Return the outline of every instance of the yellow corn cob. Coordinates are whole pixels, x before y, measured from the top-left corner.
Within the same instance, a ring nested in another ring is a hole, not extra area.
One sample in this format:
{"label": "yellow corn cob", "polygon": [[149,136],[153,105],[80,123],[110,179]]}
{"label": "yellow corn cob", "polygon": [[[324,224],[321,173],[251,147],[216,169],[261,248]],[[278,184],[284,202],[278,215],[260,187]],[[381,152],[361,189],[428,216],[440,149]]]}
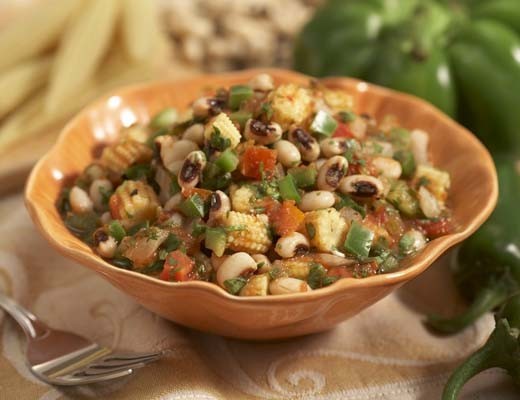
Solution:
{"label": "yellow corn cob", "polygon": [[259,275],[255,275],[251,277],[241,290],[239,294],[241,296],[266,296],[268,293],[268,287],[270,279],[268,274],[261,274]]}
{"label": "yellow corn cob", "polygon": [[100,163],[114,174],[121,176],[128,167],[137,162],[145,162],[151,159],[153,152],[149,147],[141,143],[131,140],[127,140],[105,148],[104,149],[100,159]]}
{"label": "yellow corn cob", "polygon": [[152,188],[142,181],[138,181],[126,180],[116,190],[110,198],[109,204],[112,218],[120,220],[125,227],[130,227],[142,222],[155,219],[159,203],[157,196]]}
{"label": "yellow corn cob", "polygon": [[323,98],[325,102],[332,110],[336,112],[343,111],[350,111],[353,107],[353,99],[351,95],[343,91],[339,90],[335,90],[325,89],[323,92]]}
{"label": "yellow corn cob", "polygon": [[240,230],[233,230],[228,233],[227,242],[227,247],[235,251],[243,251],[251,254],[260,253],[266,253],[272,244],[268,228],[268,218],[266,214],[251,215],[234,211],[230,211],[227,215],[224,222],[226,227],[241,228],[245,228]]}
{"label": "yellow corn cob", "polygon": [[302,123],[312,112],[312,98],[309,93],[308,89],[306,89],[294,84],[287,84],[285,85],[281,85],[270,94],[269,97],[273,113],[273,120],[281,125],[285,129],[289,128],[290,125]]}
{"label": "yellow corn cob", "polygon": [[330,252],[340,248],[345,238],[348,228],[346,223],[338,211],[333,208],[328,208],[326,209],[318,210],[305,213],[305,218],[304,220],[307,231],[307,235],[310,239],[311,244],[319,250],[317,251]]}
{"label": "yellow corn cob", "polygon": [[448,194],[448,190],[450,186],[450,175],[446,172],[433,167],[426,165],[422,164],[417,167],[414,178],[415,182],[416,181],[424,180],[424,185],[435,197],[439,202],[444,203],[446,199]]}
{"label": "yellow corn cob", "polygon": [[300,257],[295,257],[297,258],[292,258],[279,260],[275,261],[275,266],[280,268],[284,272],[284,276],[286,276],[303,280],[307,280],[309,274],[310,268],[310,264],[309,259],[305,260]]}
{"label": "yellow corn cob", "polygon": [[230,140],[231,148],[235,148],[239,144],[241,139],[241,135],[239,131],[230,119],[225,113],[220,113],[209,122],[205,127],[204,136],[206,140],[209,140],[215,131],[215,128],[217,128],[221,136]]}
{"label": "yellow corn cob", "polygon": [[244,185],[240,187],[235,186],[230,190],[232,209],[235,211],[245,213],[250,213],[253,207],[253,203],[255,199],[255,195],[253,190],[249,187]]}

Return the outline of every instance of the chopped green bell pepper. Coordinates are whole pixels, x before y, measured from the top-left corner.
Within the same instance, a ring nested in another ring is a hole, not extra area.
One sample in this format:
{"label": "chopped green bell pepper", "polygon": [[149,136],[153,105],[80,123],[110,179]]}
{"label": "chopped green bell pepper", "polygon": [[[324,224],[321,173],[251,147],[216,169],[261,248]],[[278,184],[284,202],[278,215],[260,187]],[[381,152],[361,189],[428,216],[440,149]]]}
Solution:
{"label": "chopped green bell pepper", "polygon": [[297,203],[301,202],[301,197],[299,193],[296,185],[292,175],[287,175],[279,180],[278,181],[278,186],[281,197],[285,200],[293,200]]}
{"label": "chopped green bell pepper", "polygon": [[299,166],[301,167],[295,167],[288,169],[288,175],[292,176],[295,183],[299,188],[306,188],[311,187],[315,185],[318,173],[317,168],[311,167]]}
{"label": "chopped green bell pepper", "polygon": [[223,172],[231,172],[235,170],[238,166],[239,162],[239,158],[234,151],[230,149],[226,149],[215,161],[215,165]]}
{"label": "chopped green bell pepper", "polygon": [[154,129],[171,128],[176,121],[178,114],[176,109],[172,108],[166,108],[154,116],[150,122],[150,127]]}
{"label": "chopped green bell pepper", "polygon": [[229,95],[229,106],[233,111],[239,108],[243,101],[247,100],[253,95],[253,91],[251,87],[246,85],[235,85],[230,88]]}
{"label": "chopped green bell pepper", "polygon": [[213,251],[215,255],[219,257],[222,256],[225,250],[227,241],[227,235],[225,229],[220,227],[207,227],[205,233],[205,247]]}
{"label": "chopped green bell pepper", "polygon": [[354,221],[351,226],[348,232],[344,245],[345,249],[350,253],[360,258],[364,258],[368,257],[372,244],[374,237],[374,233],[370,229],[366,228],[358,222]]}
{"label": "chopped green bell pepper", "polygon": [[315,116],[310,126],[310,129],[313,133],[329,137],[333,135],[338,125],[337,121],[328,113],[320,109]]}
{"label": "chopped green bell pepper", "polygon": [[203,199],[197,194],[195,194],[190,197],[186,199],[180,204],[179,208],[182,213],[186,216],[195,218],[196,217],[204,217],[205,213],[205,207]]}

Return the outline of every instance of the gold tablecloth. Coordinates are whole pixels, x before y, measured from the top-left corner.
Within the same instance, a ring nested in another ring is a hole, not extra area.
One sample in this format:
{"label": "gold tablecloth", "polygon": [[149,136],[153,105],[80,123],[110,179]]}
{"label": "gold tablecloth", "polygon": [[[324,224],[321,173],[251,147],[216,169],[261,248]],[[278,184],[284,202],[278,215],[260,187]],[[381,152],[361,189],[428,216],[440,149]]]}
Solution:
{"label": "gold tablecloth", "polygon": [[[483,343],[494,325],[490,314],[462,333],[451,337],[437,337],[428,332],[421,323],[422,316],[428,311],[455,312],[462,307],[446,271],[447,256],[420,277],[357,316],[328,332],[276,343],[251,343],[227,339],[187,329],[162,319],[146,310],[91,271],[61,256],[49,246],[35,230],[24,208],[22,197],[17,195],[0,201],[0,287],[53,327],[72,331],[119,350],[146,351],[168,348],[174,350],[170,357],[140,370],[129,378],[98,386],[61,389],[44,384],[31,375],[24,364],[24,336],[13,321],[0,312],[0,399],[34,399],[47,400],[71,398],[202,400],[227,399],[304,399],[359,400],[379,399],[402,400],[412,399],[429,400],[438,399],[448,374],[460,360]],[[466,387],[462,399],[515,399],[520,396],[505,374],[498,369],[480,374]]]}

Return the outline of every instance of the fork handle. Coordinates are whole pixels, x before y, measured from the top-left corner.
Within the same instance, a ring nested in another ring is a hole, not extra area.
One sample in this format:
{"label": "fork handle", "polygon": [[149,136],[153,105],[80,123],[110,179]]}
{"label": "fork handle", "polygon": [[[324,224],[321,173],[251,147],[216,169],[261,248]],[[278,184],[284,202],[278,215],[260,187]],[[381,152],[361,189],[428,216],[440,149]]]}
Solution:
{"label": "fork handle", "polygon": [[0,291],[0,307],[6,311],[19,325],[29,339],[35,339],[44,335],[49,331],[45,324],[38,320],[36,316],[16,302],[2,293]]}

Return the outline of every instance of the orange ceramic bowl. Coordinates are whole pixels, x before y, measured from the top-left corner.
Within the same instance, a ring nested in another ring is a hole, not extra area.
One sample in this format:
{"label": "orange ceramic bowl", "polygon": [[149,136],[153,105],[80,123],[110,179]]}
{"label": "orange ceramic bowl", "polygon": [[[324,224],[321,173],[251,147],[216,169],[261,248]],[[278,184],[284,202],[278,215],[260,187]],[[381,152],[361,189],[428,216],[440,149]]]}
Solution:
{"label": "orange ceramic bowl", "polygon": [[250,70],[219,75],[206,75],[175,82],[158,82],[124,88],[102,98],[87,107],[68,123],[52,150],[40,160],[31,173],[26,189],[26,203],[32,219],[47,240],[62,253],[100,274],[145,307],[163,317],[189,327],[230,337],[259,340],[286,338],[326,330],[360,312],[428,268],[442,253],[474,232],[490,214],[497,200],[497,183],[496,172],[490,155],[479,141],[469,132],[429,104],[417,98],[348,78],[330,78],[322,80],[325,85],[345,90],[354,96],[357,111],[368,113],[378,118],[390,113],[396,116],[404,127],[425,129],[431,136],[430,150],[435,165],[448,171],[452,178],[450,203],[457,226],[456,232],[431,241],[420,253],[404,262],[400,271],[361,279],[345,278],[328,287],[307,293],[260,297],[236,297],[229,294],[215,284],[197,281],[181,283],[170,283],[113,266],[96,255],[90,247],[71,234],[64,225],[55,205],[65,177],[79,173],[93,160],[94,149],[105,143],[117,140],[119,129],[137,121],[144,122],[167,105],[182,109],[209,88],[225,87],[244,82],[260,72],[269,72],[278,84],[290,82],[307,85],[310,77],[284,70]]}

